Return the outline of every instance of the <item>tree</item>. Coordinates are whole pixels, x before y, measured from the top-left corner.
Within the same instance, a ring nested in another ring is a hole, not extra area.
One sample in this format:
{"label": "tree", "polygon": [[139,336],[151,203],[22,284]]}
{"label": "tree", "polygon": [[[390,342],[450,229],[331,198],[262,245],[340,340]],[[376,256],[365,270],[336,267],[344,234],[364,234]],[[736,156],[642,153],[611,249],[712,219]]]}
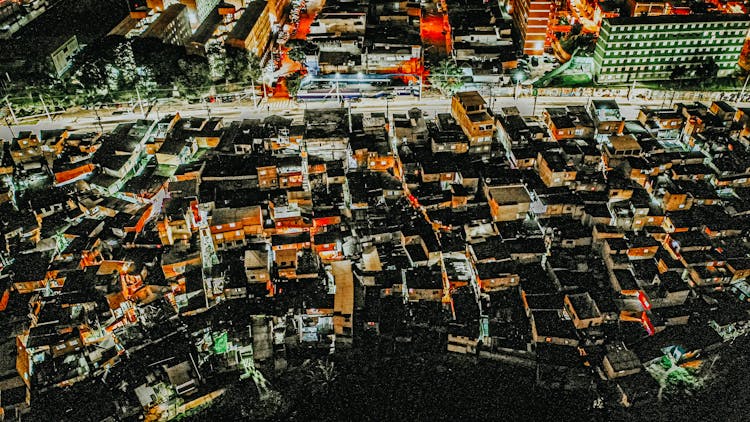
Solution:
{"label": "tree", "polygon": [[127,40],[123,40],[114,47],[113,51],[114,55],[113,60],[113,65],[118,71],[118,77],[120,81],[120,88],[125,87],[131,87],[137,78],[136,63],[131,43]]}
{"label": "tree", "polygon": [[180,75],[179,60],[187,58],[186,48],[169,44],[164,44],[160,40],[152,38],[141,38],[139,37],[132,40],[133,50],[137,66],[146,70],[152,75],[154,81],[160,86],[170,86],[175,83]]}
{"label": "tree", "polygon": [[704,62],[700,64],[696,70],[696,75],[701,81],[701,85],[704,85],[705,83],[713,81],[718,75],[719,67],[713,58],[714,57],[708,57]]}
{"label": "tree", "polygon": [[687,68],[685,66],[679,65],[672,70],[672,71],[670,75],[670,79],[675,80],[679,79],[685,76],[687,72]]}
{"label": "tree", "polygon": [[304,63],[308,54],[314,52],[317,47],[313,44],[304,40],[290,40],[284,45],[288,48],[287,55],[291,60],[301,63]]}
{"label": "tree", "polygon": [[463,73],[462,71],[452,59],[445,59],[436,66],[430,69],[430,74],[428,78],[430,84],[440,90],[443,95],[450,96],[455,92],[459,90],[463,85],[462,77]]}
{"label": "tree", "polygon": [[683,82],[682,79],[683,78],[687,75],[687,67],[681,65],[677,65],[672,71],[670,75],[670,79],[674,82],[677,82],[678,86],[681,86]]}
{"label": "tree", "polygon": [[208,46],[206,53],[211,78],[214,80],[224,78],[227,72],[227,54],[222,44],[217,42],[218,43],[213,43]]}
{"label": "tree", "polygon": [[296,73],[289,75],[285,78],[286,82],[287,89],[289,93],[290,98],[294,99],[299,91],[301,85],[302,79],[300,73]]}
{"label": "tree", "polygon": [[190,94],[197,94],[202,92],[203,88],[211,82],[209,67],[206,61],[196,56],[188,56],[177,61],[179,73],[175,81],[177,85]]}
{"label": "tree", "polygon": [[243,83],[254,81],[257,82],[261,76],[261,69],[259,60],[257,56],[244,49],[240,49],[232,47],[226,47],[226,72],[225,76],[228,81]]}

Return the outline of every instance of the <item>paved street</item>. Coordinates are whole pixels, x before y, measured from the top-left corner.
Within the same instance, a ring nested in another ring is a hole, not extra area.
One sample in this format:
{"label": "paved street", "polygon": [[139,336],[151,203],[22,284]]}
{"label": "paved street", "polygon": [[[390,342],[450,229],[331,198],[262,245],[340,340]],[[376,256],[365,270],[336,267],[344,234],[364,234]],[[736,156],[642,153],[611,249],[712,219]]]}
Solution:
{"label": "paved street", "polygon": [[[153,107],[147,117],[153,119],[178,112],[184,116],[220,116],[229,121],[253,118],[261,118],[273,114],[285,116],[301,122],[305,108],[337,108],[341,106],[340,101],[313,101],[305,103],[296,103],[290,100],[271,100],[267,103],[263,102],[260,106],[254,107],[251,101],[217,104],[163,104]],[[450,100],[436,97],[424,98],[420,101],[413,97],[397,97],[391,100],[381,99],[364,99],[359,102],[352,103],[352,111],[357,112],[385,112],[387,107],[389,113],[404,112],[413,107],[418,107],[431,116],[441,112],[450,112]],[[21,131],[29,130],[34,131],[49,129],[69,128],[75,131],[88,131],[100,129],[96,114],[93,110],[81,110],[76,112],[55,116],[51,123],[44,116],[33,124],[12,125],[12,130],[16,135]],[[523,115],[541,114],[544,108],[549,106],[578,105],[585,105],[592,99],[588,97],[538,97],[534,108],[535,99],[531,96],[517,99],[510,97],[495,97],[491,102],[492,108],[497,112],[504,107],[517,106]],[[616,98],[625,119],[635,119],[640,106],[651,106],[658,107],[664,105],[663,100],[648,100],[636,99],[629,101],[625,98]],[[102,110],[98,111],[102,126],[106,131],[121,123],[144,117],[136,107],[136,113],[112,115],[112,111]],[[3,125],[0,129],[0,138],[11,138],[11,129]]]}

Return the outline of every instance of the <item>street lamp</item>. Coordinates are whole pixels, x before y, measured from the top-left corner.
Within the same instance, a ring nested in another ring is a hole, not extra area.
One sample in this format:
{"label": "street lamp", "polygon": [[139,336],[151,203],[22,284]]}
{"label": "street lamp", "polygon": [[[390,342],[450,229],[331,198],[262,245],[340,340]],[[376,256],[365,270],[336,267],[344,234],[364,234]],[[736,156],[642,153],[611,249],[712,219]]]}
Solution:
{"label": "street lamp", "polygon": [[337,72],[335,74],[335,79],[336,97],[339,102],[341,102],[341,98],[339,82],[340,74],[341,73]]}
{"label": "street lamp", "polygon": [[393,95],[388,95],[385,97],[386,103],[386,119],[388,122],[389,118],[389,102],[394,98]]}
{"label": "street lamp", "polygon": [[739,96],[737,100],[737,103],[742,102],[748,83],[749,80],[750,82],[750,74],[749,74],[745,77],[745,81],[742,88]]}
{"label": "street lamp", "polygon": [[97,121],[99,126],[102,133],[104,132],[103,126],[101,120],[101,118],[99,114],[98,109],[101,105],[102,104],[98,103],[94,105],[94,110]]}
{"label": "street lamp", "polygon": [[526,77],[525,73],[521,70],[517,70],[512,76],[512,80],[514,81],[516,85],[515,84],[514,98],[517,100],[519,96],[520,92],[520,83],[524,81]]}
{"label": "street lamp", "polygon": [[4,120],[10,132],[12,137],[15,138],[16,136],[11,123],[9,120],[8,116],[4,116]]}

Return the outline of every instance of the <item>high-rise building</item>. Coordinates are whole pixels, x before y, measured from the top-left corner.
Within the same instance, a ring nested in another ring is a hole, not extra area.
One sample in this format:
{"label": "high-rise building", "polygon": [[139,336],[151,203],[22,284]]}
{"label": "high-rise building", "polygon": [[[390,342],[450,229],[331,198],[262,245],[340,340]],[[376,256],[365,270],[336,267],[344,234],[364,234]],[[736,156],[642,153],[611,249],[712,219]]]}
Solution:
{"label": "high-rise building", "polygon": [[706,14],[702,15],[670,15],[604,19],[596,46],[594,56],[594,65],[597,82],[610,83],[670,79],[678,66],[682,66],[682,74],[688,77],[711,57],[718,66],[718,77],[730,76],[736,66],[750,27],[750,16],[742,14]]}
{"label": "high-rise building", "polygon": [[245,10],[236,23],[226,39],[225,43],[234,47],[246,49],[259,57],[264,56],[270,41],[271,31],[271,5],[268,1],[262,0],[256,0],[248,4]]}
{"label": "high-rise building", "polygon": [[549,45],[548,32],[549,25],[554,13],[555,8],[554,3],[550,0],[513,0],[512,9],[511,13],[513,17],[514,24],[518,31],[523,48],[523,53],[530,55],[543,55],[545,46]]}
{"label": "high-rise building", "polygon": [[158,16],[140,36],[146,38],[146,37],[157,38],[166,44],[184,45],[188,43],[192,34],[189,21],[187,14],[187,7],[182,4],[173,4],[161,12]]}
{"label": "high-rise building", "polygon": [[180,0],[181,3],[188,7],[188,16],[192,27],[197,28],[212,11],[215,7],[221,3],[221,0]]}

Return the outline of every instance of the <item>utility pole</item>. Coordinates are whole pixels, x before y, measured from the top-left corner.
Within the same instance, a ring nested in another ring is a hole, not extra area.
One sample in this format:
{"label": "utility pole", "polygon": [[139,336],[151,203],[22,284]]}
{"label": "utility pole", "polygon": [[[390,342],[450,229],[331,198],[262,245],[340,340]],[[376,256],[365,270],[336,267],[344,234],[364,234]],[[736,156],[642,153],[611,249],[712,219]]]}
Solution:
{"label": "utility pole", "polygon": [[493,94],[494,82],[490,82],[489,87],[490,105],[490,109],[493,109],[494,107],[494,98]]}
{"label": "utility pole", "polygon": [[141,114],[143,114],[145,119],[146,117],[143,106],[140,94],[137,83],[136,86],[136,90],[138,102]]}
{"label": "utility pole", "polygon": [[745,79],[743,86],[738,99],[737,98],[737,103],[742,102],[748,83],[749,80],[750,82],[750,74],[748,74]]}
{"label": "utility pole", "polygon": [[52,119],[51,116],[41,93],[40,95],[39,93],[39,97],[42,103],[44,111],[47,116],[48,119],[51,123]]}
{"label": "utility pole", "polygon": [[9,110],[13,123],[13,124],[17,124],[17,121],[16,116],[13,110],[11,102],[9,100],[8,95],[5,96],[5,101]]}
{"label": "utility pole", "polygon": [[251,80],[251,87],[252,95],[253,107],[257,109],[257,100],[254,83],[254,79],[252,77]]}
{"label": "utility pole", "polygon": [[[349,131],[351,134],[352,130],[352,125],[353,127],[352,121],[351,106],[352,108],[351,100],[347,101],[348,123]],[[387,120],[387,115],[386,118]]]}
{"label": "utility pole", "polygon": [[208,118],[210,121],[211,117],[211,113],[210,109],[209,102],[204,99],[206,98],[203,98],[203,102],[207,112]]}
{"label": "utility pole", "polygon": [[4,116],[4,120],[6,124],[7,127],[9,128],[12,138],[15,138],[16,136],[12,126],[7,116]]}
{"label": "utility pole", "polygon": [[98,104],[94,106],[94,110],[97,121],[99,126],[102,133],[104,132],[103,126],[101,120],[101,118],[98,111],[99,104]]}
{"label": "utility pole", "polygon": [[422,98],[423,88],[423,70],[421,70],[420,72],[420,76],[419,95],[419,100],[421,103]]}

